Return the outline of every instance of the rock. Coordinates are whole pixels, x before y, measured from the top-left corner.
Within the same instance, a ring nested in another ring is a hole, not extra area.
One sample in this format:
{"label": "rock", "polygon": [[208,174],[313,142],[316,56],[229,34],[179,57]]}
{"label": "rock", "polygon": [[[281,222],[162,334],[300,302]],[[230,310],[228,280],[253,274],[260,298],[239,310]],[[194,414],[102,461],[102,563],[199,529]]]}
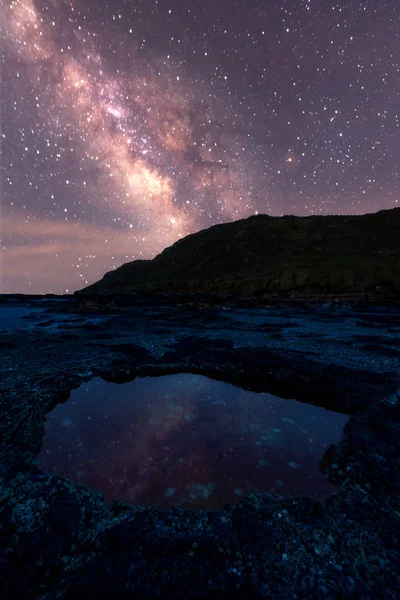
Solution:
{"label": "rock", "polygon": [[[399,349],[400,320],[398,309],[373,307],[360,311],[329,306],[321,310],[314,301],[309,308],[262,311],[257,306],[243,310],[248,300],[221,315],[212,308],[197,311],[182,307],[163,305],[165,298],[148,307],[136,305],[130,314],[125,305],[117,319],[103,319],[103,331],[114,336],[111,343],[99,343],[96,333],[75,324],[75,341],[62,339],[43,328],[36,332],[13,332],[13,348],[5,348],[0,363],[1,398],[0,427],[0,594],[6,600],[17,598],[75,600],[123,598],[196,599],[288,598],[393,599],[400,597],[400,406],[398,356],[384,352],[390,338],[392,350]],[[94,375],[110,381],[130,381],[134,378],[184,372],[206,375],[252,391],[263,391],[345,413],[350,417],[339,443],[326,449],[319,464],[329,480],[337,486],[338,492],[326,498],[286,497],[273,493],[253,493],[219,510],[166,510],[117,502],[110,504],[99,495],[60,476],[41,474],[35,460],[43,440],[46,413],[57,403],[67,400],[70,392]],[[357,314],[359,322],[375,326],[365,332],[354,323]],[[165,321],[165,332],[160,336],[156,313]],[[113,370],[114,360],[122,363]]]}

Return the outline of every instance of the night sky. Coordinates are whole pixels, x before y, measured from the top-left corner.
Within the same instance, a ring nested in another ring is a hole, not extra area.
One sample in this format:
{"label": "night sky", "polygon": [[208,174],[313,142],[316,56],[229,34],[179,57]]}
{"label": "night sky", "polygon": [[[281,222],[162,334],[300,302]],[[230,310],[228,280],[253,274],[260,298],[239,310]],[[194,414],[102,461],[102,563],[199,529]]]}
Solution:
{"label": "night sky", "polygon": [[273,215],[362,214],[400,205],[400,0],[170,0],[109,0],[5,0],[2,97],[2,254],[1,293],[70,293],[100,279],[105,272],[134,259],[151,258],[181,237],[207,227],[261,213]]}

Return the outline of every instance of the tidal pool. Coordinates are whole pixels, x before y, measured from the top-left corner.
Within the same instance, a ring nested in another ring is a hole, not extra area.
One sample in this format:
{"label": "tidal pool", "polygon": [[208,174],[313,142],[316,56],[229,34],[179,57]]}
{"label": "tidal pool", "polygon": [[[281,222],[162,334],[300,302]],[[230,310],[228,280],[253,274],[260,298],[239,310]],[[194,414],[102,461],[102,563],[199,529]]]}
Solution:
{"label": "tidal pool", "polygon": [[319,470],[318,462],[329,444],[339,442],[343,428],[349,416],[293,400],[282,399],[267,393],[250,392],[227,383],[188,373],[166,376],[138,378],[129,383],[115,384],[96,378],[72,391],[67,401],[57,405],[46,416],[46,434],[38,460],[39,467],[46,472],[54,472],[102,493],[111,502],[118,499],[131,504],[152,505],[162,508],[223,508],[228,502],[236,503],[251,493],[268,491],[287,496],[306,494],[317,500],[333,494],[338,490]]}

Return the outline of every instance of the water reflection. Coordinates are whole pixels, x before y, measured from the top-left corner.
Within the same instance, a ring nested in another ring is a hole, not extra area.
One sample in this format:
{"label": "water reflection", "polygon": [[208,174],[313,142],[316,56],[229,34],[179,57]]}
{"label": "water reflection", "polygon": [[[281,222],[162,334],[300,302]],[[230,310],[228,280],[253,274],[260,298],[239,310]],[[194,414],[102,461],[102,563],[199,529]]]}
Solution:
{"label": "water reflection", "polygon": [[48,473],[54,470],[68,478],[102,492],[109,501],[119,499],[133,504],[154,505],[163,508],[174,506],[185,508],[221,508],[228,502],[236,503],[251,492],[273,491],[284,496],[303,494],[319,497],[330,495],[338,490],[319,472],[318,461],[329,444],[338,442],[348,416],[296,401],[281,399],[266,393],[249,392],[229,384],[202,376],[185,373],[168,376],[139,378],[126,384],[110,384],[97,377],[71,393],[69,400],[57,406],[47,416],[45,441],[38,458],[41,468]]}

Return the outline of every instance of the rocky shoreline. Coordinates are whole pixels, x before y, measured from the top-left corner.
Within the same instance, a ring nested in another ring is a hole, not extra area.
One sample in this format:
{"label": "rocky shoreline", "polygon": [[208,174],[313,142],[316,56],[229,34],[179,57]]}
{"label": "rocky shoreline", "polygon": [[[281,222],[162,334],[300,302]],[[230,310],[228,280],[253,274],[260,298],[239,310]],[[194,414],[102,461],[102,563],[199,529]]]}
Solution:
{"label": "rocky shoreline", "polygon": [[[0,584],[3,598],[25,597],[44,600],[90,598],[290,598],[397,599],[400,595],[400,307],[394,302],[383,307],[358,299],[311,299],[298,304],[271,297],[262,306],[253,299],[216,301],[215,297],[160,297],[120,299],[47,299],[46,312],[0,334],[1,363],[0,438]],[[113,382],[129,381],[138,376],[167,374],[181,372],[199,373],[255,391],[266,391],[351,415],[339,444],[331,445],[319,462],[322,470],[339,489],[337,494],[317,502],[305,496],[285,498],[276,494],[254,494],[221,510],[168,510],[106,502],[100,494],[56,475],[41,474],[35,461],[43,440],[45,414],[57,403],[67,399],[70,391],[96,375]],[[43,299],[32,299],[33,304],[43,303]]]}

